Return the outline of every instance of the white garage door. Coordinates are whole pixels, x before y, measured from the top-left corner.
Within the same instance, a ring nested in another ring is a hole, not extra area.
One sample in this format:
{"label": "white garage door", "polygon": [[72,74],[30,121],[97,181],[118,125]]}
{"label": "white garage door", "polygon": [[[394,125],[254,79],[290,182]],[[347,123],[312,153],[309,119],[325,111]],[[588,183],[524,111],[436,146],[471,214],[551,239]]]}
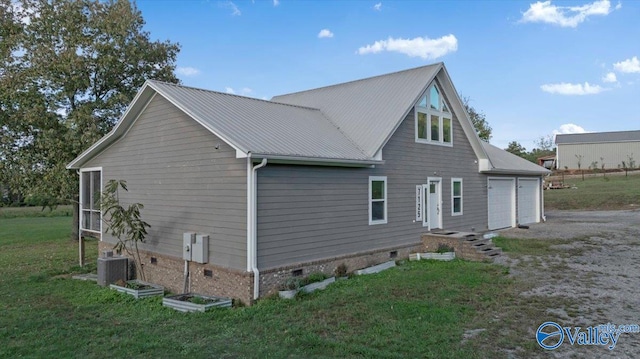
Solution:
{"label": "white garage door", "polygon": [[515,225],[515,178],[488,178],[488,228],[491,230],[516,226]]}
{"label": "white garage door", "polygon": [[539,179],[533,179],[519,178],[518,181],[517,202],[518,216],[518,224],[526,224],[538,222],[539,214],[538,206],[539,198]]}

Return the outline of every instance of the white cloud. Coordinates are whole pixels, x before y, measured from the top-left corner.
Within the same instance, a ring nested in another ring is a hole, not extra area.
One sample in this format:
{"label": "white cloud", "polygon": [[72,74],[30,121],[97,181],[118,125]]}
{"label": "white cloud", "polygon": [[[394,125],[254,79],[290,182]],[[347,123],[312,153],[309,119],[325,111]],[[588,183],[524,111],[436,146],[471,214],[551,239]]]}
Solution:
{"label": "white cloud", "polygon": [[[581,6],[558,6],[552,5],[550,0],[545,2],[539,1],[530,5],[530,8],[523,14],[521,22],[537,22],[548,23],[565,27],[570,27],[574,28],[591,16],[596,15],[605,16],[612,12],[611,5],[609,0],[597,0],[592,3]],[[619,9],[620,3],[615,8]]]}
{"label": "white cloud", "polygon": [[615,6],[615,10],[618,10],[622,8],[622,6],[620,2],[617,2],[619,3]]}
{"label": "white cloud", "polygon": [[381,11],[382,3],[380,2],[378,3],[376,3],[373,7],[373,9],[377,11]]}
{"label": "white cloud", "polygon": [[635,55],[633,58],[629,59],[616,63],[613,64],[614,69],[617,71],[624,73],[640,73],[640,61]]}
{"label": "white cloud", "polygon": [[219,3],[219,6],[223,8],[229,9],[232,11],[231,15],[234,16],[239,16],[241,15],[241,11],[239,9],[236,4],[231,1],[227,1],[225,2]]}
{"label": "white cloud", "polygon": [[606,83],[613,83],[617,82],[617,78],[614,72],[608,72],[602,79],[602,81]]}
{"label": "white cloud", "polygon": [[278,0],[273,0],[273,6],[276,7],[280,4],[280,1]]}
{"label": "white cloud", "polygon": [[582,133],[586,133],[587,131],[582,127],[578,125],[571,123],[567,123],[569,124],[564,124],[560,125],[558,129],[552,131],[554,135],[561,134],[569,134]]}
{"label": "white cloud", "polygon": [[607,90],[598,85],[592,85],[587,82],[583,84],[560,83],[554,84],[544,84],[539,87],[544,91],[552,94],[569,95],[586,95],[597,94],[601,92]]}
{"label": "white cloud", "polygon": [[176,69],[176,73],[180,75],[187,76],[194,76],[199,74],[200,72],[201,71],[196,68],[190,67],[177,67]]}
{"label": "white cloud", "polygon": [[254,92],[253,91],[251,88],[245,87],[240,90],[237,92],[231,87],[225,87],[225,92],[229,94],[238,94],[243,96],[247,96]]}
{"label": "white cloud", "polygon": [[335,35],[328,29],[323,29],[317,34],[318,38],[331,38]]}
{"label": "white cloud", "polygon": [[450,52],[456,52],[458,43],[455,36],[450,34],[437,39],[430,39],[426,37],[418,37],[411,39],[404,39],[400,38],[396,39],[390,37],[386,40],[381,40],[369,45],[363,46],[358,49],[357,53],[361,55],[373,53],[378,53],[383,51],[398,52],[413,57],[419,57],[423,59],[435,59],[443,56]]}

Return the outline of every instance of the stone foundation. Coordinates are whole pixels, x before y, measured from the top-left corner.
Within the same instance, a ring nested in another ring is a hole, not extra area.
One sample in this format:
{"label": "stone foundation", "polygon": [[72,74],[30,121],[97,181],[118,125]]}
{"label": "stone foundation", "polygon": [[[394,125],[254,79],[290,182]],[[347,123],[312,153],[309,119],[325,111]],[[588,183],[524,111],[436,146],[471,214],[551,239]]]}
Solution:
{"label": "stone foundation", "polygon": [[[210,264],[201,264],[190,261],[189,265],[190,279],[190,292],[209,295],[228,297],[238,300],[247,305],[252,303],[253,274],[247,272],[231,269]],[[141,251],[140,252],[147,282],[161,285],[173,293],[183,293],[184,285],[184,261],[180,258]],[[99,246],[99,253],[105,250],[112,250],[113,244],[100,241]],[[155,259],[152,264],[152,258]]]}
{"label": "stone foundation", "polygon": [[[345,263],[348,273],[391,260],[407,259],[410,253],[414,253],[423,249],[423,244],[419,243],[398,247],[391,247],[329,258],[321,260],[262,270],[260,274],[260,298],[276,293],[285,283],[287,279],[295,275],[303,277],[315,272],[321,272],[332,276],[338,266]],[[247,305],[251,305],[253,301],[253,273],[245,272],[209,264],[201,264],[190,262],[189,266],[190,274],[190,291],[202,294],[228,297],[238,300]],[[161,285],[173,293],[182,293],[184,282],[184,261],[180,258],[140,251],[147,281]],[[113,244],[100,241],[99,246],[99,251],[112,250]],[[205,276],[205,270],[210,271],[211,276]]]}
{"label": "stone foundation", "polygon": [[260,297],[268,296],[275,293],[286,283],[287,279],[293,276],[305,277],[314,272],[321,272],[327,275],[331,276],[335,275],[336,268],[342,264],[346,264],[348,273],[391,260],[407,259],[410,253],[414,253],[423,248],[419,242],[411,245],[399,247],[392,247],[334,257],[316,261],[301,263],[275,268],[263,270],[260,274]]}

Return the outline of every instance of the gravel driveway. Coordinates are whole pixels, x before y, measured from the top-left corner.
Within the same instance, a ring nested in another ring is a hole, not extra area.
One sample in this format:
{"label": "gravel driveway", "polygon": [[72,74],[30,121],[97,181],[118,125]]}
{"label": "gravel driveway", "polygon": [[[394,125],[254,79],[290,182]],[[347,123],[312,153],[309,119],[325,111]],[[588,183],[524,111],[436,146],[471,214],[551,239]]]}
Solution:
{"label": "gravel driveway", "polygon": [[[518,279],[532,284],[529,290],[520,294],[524,296],[557,297],[573,304],[567,307],[547,308],[548,318],[540,318],[540,324],[548,320],[557,320],[561,326],[585,328],[602,324],[640,324],[640,210],[626,211],[553,211],[547,213],[547,222],[533,225],[528,229],[511,229],[499,232],[502,237],[549,240],[564,239],[563,243],[553,245],[554,254],[541,256],[513,255],[503,255],[497,262],[510,267],[510,273]],[[620,335],[617,344],[612,351],[602,346],[571,346],[566,335],[563,344],[554,350],[540,350],[540,356],[563,358],[575,357],[600,358],[604,357],[627,358],[640,358],[640,333],[625,333]],[[537,328],[533,328],[531,334],[534,339]]]}

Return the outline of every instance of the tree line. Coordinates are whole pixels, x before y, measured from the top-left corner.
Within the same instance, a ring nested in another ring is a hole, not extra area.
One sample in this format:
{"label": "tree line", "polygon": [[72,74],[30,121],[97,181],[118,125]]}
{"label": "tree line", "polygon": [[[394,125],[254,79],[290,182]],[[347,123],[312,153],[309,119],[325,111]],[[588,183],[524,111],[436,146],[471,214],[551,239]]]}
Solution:
{"label": "tree line", "polygon": [[529,152],[526,148],[516,141],[512,141],[507,145],[506,151],[530,161],[537,164],[537,158],[553,155],[555,155],[555,146],[553,136],[549,135],[550,136],[543,136],[534,141],[535,147],[531,150]]}
{"label": "tree line", "polygon": [[179,44],[168,41],[151,40],[149,33],[143,30],[144,21],[139,10],[128,0],[93,1],[89,0],[0,0],[0,130],[0,196],[27,201],[34,205],[50,206],[77,201],[78,192],[78,175],[65,168],[66,164],[111,130],[146,79],[154,79],[174,83],[179,82],[174,73]]}

